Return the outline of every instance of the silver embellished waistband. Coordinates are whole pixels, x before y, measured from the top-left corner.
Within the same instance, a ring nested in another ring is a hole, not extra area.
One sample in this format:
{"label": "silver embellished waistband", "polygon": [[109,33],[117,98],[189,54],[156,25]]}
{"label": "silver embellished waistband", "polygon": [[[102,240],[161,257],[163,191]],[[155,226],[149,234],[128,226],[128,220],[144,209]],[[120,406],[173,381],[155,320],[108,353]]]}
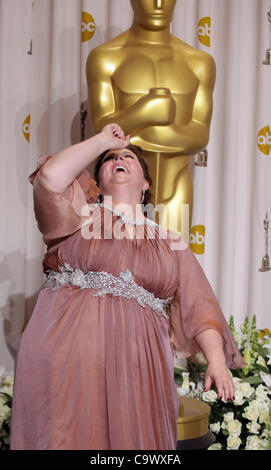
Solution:
{"label": "silver embellished waistband", "polygon": [[171,303],[174,296],[163,299],[155,297],[153,293],[150,292],[143,287],[137,284],[131,271],[127,270],[122,272],[117,276],[104,271],[94,272],[96,271],[89,271],[85,273],[79,269],[72,268],[68,263],[64,263],[64,266],[59,266],[60,272],[49,269],[43,283],[42,288],[51,288],[54,290],[63,285],[68,283],[81,289],[89,288],[99,291],[93,296],[103,296],[107,294],[124,297],[128,299],[135,298],[141,307],[149,306],[160,313],[168,319],[169,317],[164,309],[165,306]]}

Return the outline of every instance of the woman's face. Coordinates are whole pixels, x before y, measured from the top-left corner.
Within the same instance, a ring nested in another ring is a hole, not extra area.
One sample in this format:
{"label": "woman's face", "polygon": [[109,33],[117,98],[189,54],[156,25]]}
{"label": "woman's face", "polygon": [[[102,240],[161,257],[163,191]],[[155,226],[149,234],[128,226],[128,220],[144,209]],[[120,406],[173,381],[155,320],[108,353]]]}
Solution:
{"label": "woman's face", "polygon": [[129,188],[137,190],[140,195],[141,191],[149,188],[149,183],[145,180],[143,170],[136,154],[128,149],[122,149],[120,150],[109,150],[103,158],[103,162],[100,169],[99,176],[99,186],[102,192],[109,194],[116,188],[116,184],[127,184],[127,189]]}

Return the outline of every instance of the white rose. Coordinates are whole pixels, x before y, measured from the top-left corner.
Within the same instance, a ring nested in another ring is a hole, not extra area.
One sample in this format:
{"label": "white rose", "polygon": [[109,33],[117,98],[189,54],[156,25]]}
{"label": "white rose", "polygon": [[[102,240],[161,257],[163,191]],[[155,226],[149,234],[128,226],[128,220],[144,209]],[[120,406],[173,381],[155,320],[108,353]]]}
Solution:
{"label": "white rose", "polygon": [[256,392],[256,398],[260,399],[261,400],[268,400],[268,392],[266,387],[261,384],[257,387]]}
{"label": "white rose", "polygon": [[233,381],[236,386],[238,384],[241,383],[241,379],[237,377],[233,377]]}
{"label": "white rose", "polygon": [[241,434],[242,426],[241,422],[237,420],[232,420],[227,423],[227,429],[229,433],[229,435],[233,437],[237,437]]}
{"label": "white rose", "polygon": [[270,400],[268,398],[265,400],[256,400],[258,404],[259,413],[268,412],[270,411]]}
{"label": "white rose", "polygon": [[259,450],[259,437],[254,435],[252,436],[248,436],[247,438],[245,450]]}
{"label": "white rose", "polygon": [[248,383],[246,382],[242,382],[238,384],[237,389],[238,390],[242,393],[244,397],[249,398],[251,397],[254,392],[254,388]]}
{"label": "white rose", "polygon": [[261,436],[261,438],[267,438],[268,440],[269,436],[269,432],[267,428],[265,428],[262,433]]}
{"label": "white rose", "polygon": [[253,434],[258,434],[261,426],[257,422],[253,421],[248,423],[247,422],[246,426],[249,432]]}
{"label": "white rose", "polygon": [[270,420],[270,413],[267,411],[262,411],[261,413],[260,411],[259,418],[259,422],[262,423],[267,424],[265,425],[269,424]]}
{"label": "white rose", "polygon": [[247,399],[244,399],[243,393],[241,391],[237,390],[235,390],[235,395],[234,404],[237,406],[239,406],[243,404],[246,400]]}
{"label": "white rose", "polygon": [[240,446],[242,442],[239,436],[229,435],[227,439],[227,450],[237,450]]}
{"label": "white rose", "polygon": [[241,415],[245,418],[251,421],[257,421],[259,414],[259,408],[257,402],[256,403],[254,399],[244,410],[244,413]]}
{"label": "white rose", "polygon": [[217,423],[210,424],[210,431],[215,433],[219,433],[220,429],[220,427],[221,427],[219,422],[215,422]]}
{"label": "white rose", "polygon": [[210,390],[207,392],[203,392],[202,400],[210,403],[214,403],[217,399],[217,394],[214,390]]}
{"label": "white rose", "polygon": [[260,437],[256,436],[252,435],[254,436],[250,436],[247,438],[245,450],[264,450],[268,448],[268,441],[265,439],[261,439]]}
{"label": "white rose", "polygon": [[234,418],[234,413],[232,412],[228,412],[224,414],[223,418],[226,423],[228,423],[228,422],[233,420]]}
{"label": "white rose", "polygon": [[209,446],[207,450],[221,450],[222,448],[222,444],[220,443],[216,443],[212,445],[210,446]]}

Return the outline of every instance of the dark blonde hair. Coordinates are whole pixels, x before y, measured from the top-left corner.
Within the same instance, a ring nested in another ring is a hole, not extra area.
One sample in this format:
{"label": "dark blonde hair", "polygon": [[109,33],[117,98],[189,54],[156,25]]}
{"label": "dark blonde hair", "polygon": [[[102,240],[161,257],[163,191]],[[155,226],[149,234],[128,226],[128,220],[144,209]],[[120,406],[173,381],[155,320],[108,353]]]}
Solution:
{"label": "dark blonde hair", "polygon": [[[150,189],[152,186],[152,179],[149,172],[148,166],[146,162],[143,157],[143,153],[142,148],[136,145],[130,144],[126,147],[126,148],[130,150],[136,155],[141,166],[143,171],[144,177],[149,183],[149,189],[145,191],[144,199],[142,203],[142,204],[147,205],[145,204],[151,203],[151,199],[152,195]],[[97,185],[99,185],[99,173],[102,165],[102,161],[104,157],[109,150],[110,149],[108,149],[99,156],[94,170],[94,177],[96,181]]]}

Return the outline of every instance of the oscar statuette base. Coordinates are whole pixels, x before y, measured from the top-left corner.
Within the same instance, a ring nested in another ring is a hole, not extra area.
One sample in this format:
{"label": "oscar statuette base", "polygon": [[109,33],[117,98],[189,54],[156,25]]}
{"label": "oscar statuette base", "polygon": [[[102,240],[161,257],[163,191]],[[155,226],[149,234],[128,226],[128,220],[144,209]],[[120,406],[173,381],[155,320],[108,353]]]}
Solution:
{"label": "oscar statuette base", "polygon": [[209,422],[209,417],[211,410],[209,405],[200,400],[193,398],[184,396],[180,396],[180,407],[179,416],[177,420],[177,450],[202,450],[206,449],[215,442],[215,437],[209,430],[208,426]]}

